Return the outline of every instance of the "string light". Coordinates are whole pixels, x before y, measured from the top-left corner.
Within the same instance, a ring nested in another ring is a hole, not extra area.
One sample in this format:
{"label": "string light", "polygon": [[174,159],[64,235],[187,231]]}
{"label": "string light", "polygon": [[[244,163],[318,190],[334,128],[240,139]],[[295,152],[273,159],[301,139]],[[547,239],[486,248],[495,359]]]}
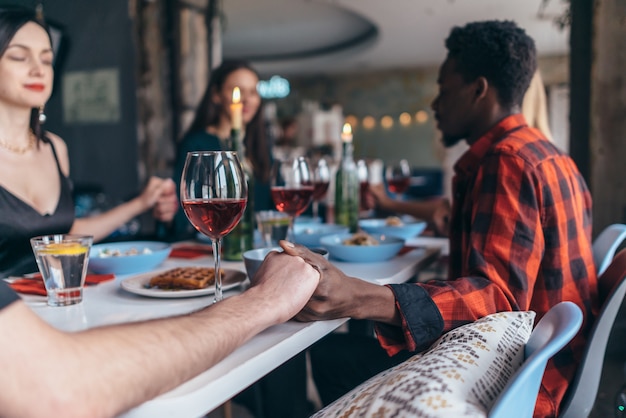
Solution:
{"label": "string light", "polygon": [[358,126],[358,118],[354,115],[349,115],[345,117],[345,122],[350,124],[353,128]]}
{"label": "string light", "polygon": [[392,117],[387,115],[381,118],[381,126],[385,129],[390,129],[392,126],[393,128],[394,121]]}
{"label": "string light", "polygon": [[415,115],[416,122],[419,124],[423,124],[427,122],[429,118],[428,114],[426,111],[422,110],[419,110]]}
{"label": "string light", "polygon": [[411,115],[407,112],[402,112],[399,117],[399,121],[402,126],[407,126],[411,124],[412,119]]}
{"label": "string light", "polygon": [[373,129],[376,125],[376,121],[374,117],[370,116],[367,116],[363,118],[362,124],[365,129]]}

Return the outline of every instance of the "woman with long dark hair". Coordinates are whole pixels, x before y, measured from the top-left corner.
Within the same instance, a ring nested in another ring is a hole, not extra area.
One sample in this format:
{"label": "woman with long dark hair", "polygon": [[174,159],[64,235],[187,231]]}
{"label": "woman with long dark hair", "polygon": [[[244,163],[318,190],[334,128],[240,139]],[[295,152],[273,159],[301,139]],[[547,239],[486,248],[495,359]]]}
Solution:
{"label": "woman with long dark hair", "polygon": [[61,138],[42,129],[41,125],[44,120],[43,109],[52,92],[53,78],[53,53],[50,34],[44,22],[40,21],[31,10],[19,8],[0,8],[0,277],[35,272],[37,268],[29,240],[32,236],[68,233],[93,235],[96,241],[105,238],[116,229],[136,216],[153,207],[157,218],[162,221],[171,220],[178,204],[172,180],[152,178],[142,193],[137,197],[107,212],[92,217],[75,219],[71,182],[69,178],[69,160],[66,144]]}
{"label": "woman with long dark hair", "polygon": [[[269,189],[269,179],[271,168],[270,143],[267,138],[265,125],[262,112],[262,101],[257,89],[258,75],[248,62],[241,60],[227,60],[212,71],[208,86],[198,107],[193,121],[177,148],[177,156],[173,175],[178,187],[187,153],[191,151],[208,151],[228,149],[232,125],[231,107],[233,91],[236,86],[240,89],[242,108],[242,124],[245,135],[243,142],[245,150],[244,157],[250,164],[255,177],[254,198],[254,210],[274,209]],[[182,210],[178,211],[175,220],[174,233],[177,238],[186,238],[195,231],[187,220]]]}

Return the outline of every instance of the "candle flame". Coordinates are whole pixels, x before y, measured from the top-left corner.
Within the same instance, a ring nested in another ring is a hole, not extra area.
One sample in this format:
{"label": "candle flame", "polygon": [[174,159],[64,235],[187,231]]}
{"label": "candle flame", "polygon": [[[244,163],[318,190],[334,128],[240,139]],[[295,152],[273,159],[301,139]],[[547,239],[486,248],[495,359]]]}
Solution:
{"label": "candle flame", "polygon": [[241,96],[239,87],[235,87],[233,90],[232,99],[232,103],[239,103],[241,100]]}
{"label": "candle flame", "polygon": [[341,138],[343,142],[351,142],[352,140],[352,128],[350,124],[346,122],[343,126]]}
{"label": "candle flame", "polygon": [[232,97],[232,103],[230,104],[231,118],[231,129],[236,130],[241,130],[243,126],[242,117],[243,104],[241,102],[241,95],[239,87],[234,87]]}

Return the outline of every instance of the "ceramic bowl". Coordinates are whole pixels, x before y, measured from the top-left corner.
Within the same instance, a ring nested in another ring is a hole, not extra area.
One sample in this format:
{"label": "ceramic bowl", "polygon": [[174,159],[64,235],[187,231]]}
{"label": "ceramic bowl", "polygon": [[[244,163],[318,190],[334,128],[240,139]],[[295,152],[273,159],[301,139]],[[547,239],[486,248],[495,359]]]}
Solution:
{"label": "ceramic bowl", "polygon": [[[254,277],[259,267],[260,267],[268,253],[272,251],[282,252],[283,251],[281,247],[265,247],[263,248],[259,248],[247,251],[243,255],[244,263],[248,277],[252,280]],[[310,248],[310,250],[322,255],[324,258],[328,259],[329,255],[328,251],[323,248]]]}
{"label": "ceramic bowl", "polygon": [[88,269],[92,272],[98,274],[133,274],[151,270],[158,266],[169,256],[171,249],[170,244],[162,242],[144,241],[134,241],[130,242],[108,243],[98,244],[91,247]]}
{"label": "ceramic bowl", "polygon": [[330,224],[294,224],[294,239],[296,243],[309,247],[319,247],[321,238],[328,235],[347,233],[348,231],[348,227],[340,225]]}
{"label": "ceramic bowl", "polygon": [[369,234],[378,241],[379,245],[364,246],[358,245],[350,245],[344,244],[344,241],[352,237],[354,234],[347,233],[327,236],[320,239],[320,245],[328,250],[332,258],[344,261],[360,263],[379,262],[388,260],[396,256],[400,249],[404,246],[405,240],[394,236]]}
{"label": "ceramic bowl", "polygon": [[401,238],[406,240],[414,237],[422,233],[427,226],[427,222],[420,220],[403,220],[403,225],[396,226],[388,225],[386,219],[364,219],[359,221],[359,227],[364,231],[370,234],[377,235],[387,235]]}
{"label": "ceramic bowl", "polygon": [[296,217],[294,221],[294,225],[303,224],[301,225],[310,224],[319,224],[322,222],[320,217],[315,217],[305,215],[301,215],[301,216]]}

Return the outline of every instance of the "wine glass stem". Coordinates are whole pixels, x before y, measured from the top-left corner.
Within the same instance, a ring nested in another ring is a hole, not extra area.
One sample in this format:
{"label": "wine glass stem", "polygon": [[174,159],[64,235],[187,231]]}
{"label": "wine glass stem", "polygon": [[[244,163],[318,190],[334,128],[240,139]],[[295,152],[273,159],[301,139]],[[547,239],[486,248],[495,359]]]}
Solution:
{"label": "wine glass stem", "polygon": [[294,214],[289,216],[289,221],[288,228],[286,236],[286,240],[291,242],[295,242],[294,227],[294,222],[295,218]]}
{"label": "wine glass stem", "polygon": [[222,279],[220,266],[221,260],[221,238],[212,241],[213,252],[214,256],[215,264],[215,288],[214,303],[223,300],[222,287]]}
{"label": "wine glass stem", "polygon": [[314,222],[318,217],[319,211],[319,202],[316,200],[313,201],[312,210],[313,218]]}

